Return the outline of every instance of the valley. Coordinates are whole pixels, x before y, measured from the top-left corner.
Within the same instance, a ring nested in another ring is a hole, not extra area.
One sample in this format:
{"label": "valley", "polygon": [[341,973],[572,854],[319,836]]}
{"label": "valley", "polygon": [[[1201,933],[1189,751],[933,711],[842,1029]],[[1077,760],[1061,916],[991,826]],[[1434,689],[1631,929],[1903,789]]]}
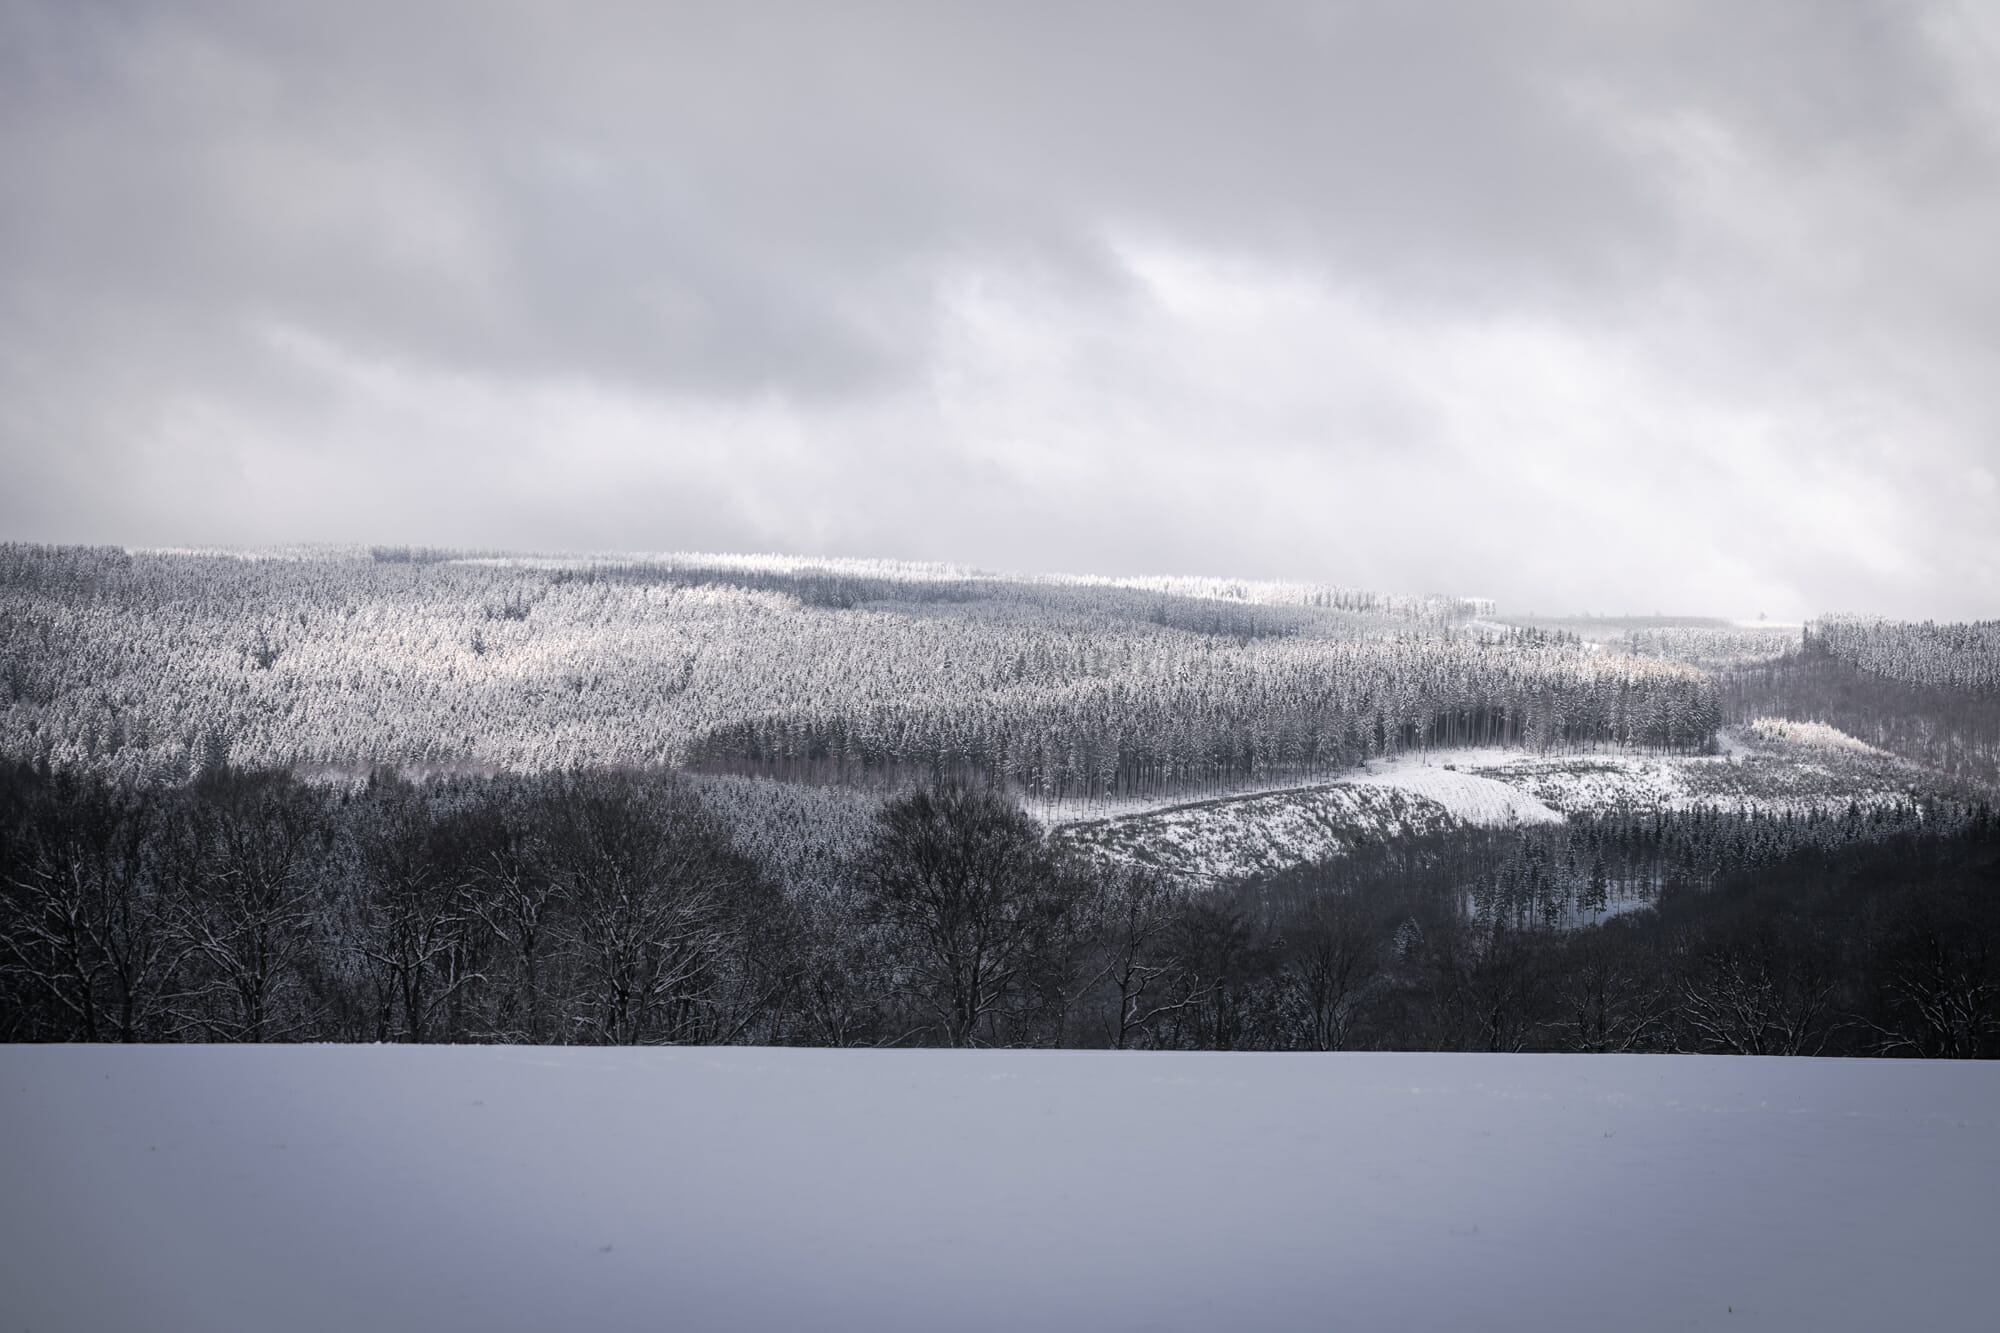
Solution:
{"label": "valley", "polygon": [[528,555],[380,547],[175,551],[0,545],[0,1035],[16,1040],[340,1041],[1614,1051],[1945,1055],[2000,1052],[2000,998],[1979,961],[2000,927],[1987,882],[1999,856],[1991,628],[1825,618],[1795,628],[1700,617],[1520,618],[1478,596],[1388,594],[1313,583],[1006,574],[894,562],[696,554]]}

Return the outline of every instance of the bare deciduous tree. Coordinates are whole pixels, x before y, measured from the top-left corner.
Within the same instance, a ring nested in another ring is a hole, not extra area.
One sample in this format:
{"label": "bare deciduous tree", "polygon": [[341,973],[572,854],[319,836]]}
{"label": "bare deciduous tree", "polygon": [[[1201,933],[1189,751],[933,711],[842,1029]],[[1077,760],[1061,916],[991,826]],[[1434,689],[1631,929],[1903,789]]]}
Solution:
{"label": "bare deciduous tree", "polygon": [[284,1039],[300,1031],[310,1015],[280,1012],[281,993],[294,979],[297,965],[314,946],[310,925],[322,906],[312,880],[327,835],[314,801],[286,779],[253,779],[224,773],[207,777],[193,800],[183,800],[173,812],[162,851],[164,875],[180,885],[172,927],[186,946],[193,969],[192,992],[179,995],[184,1023],[212,1037],[249,1042]]}
{"label": "bare deciduous tree", "polygon": [[948,1046],[962,1047],[996,1039],[996,1018],[1020,997],[1025,975],[1044,962],[1049,942],[1073,904],[1074,890],[1046,849],[1040,830],[1018,807],[990,788],[947,782],[918,790],[888,804],[882,815],[881,830],[861,872],[872,913],[890,934],[904,993]]}
{"label": "bare deciduous tree", "polygon": [[380,794],[377,826],[364,851],[365,890],[359,902],[357,951],[368,967],[376,994],[377,1039],[422,1042],[433,1039],[435,1011],[475,977],[461,966],[460,933],[473,916],[468,874],[443,849],[431,811],[416,791],[393,784]]}
{"label": "bare deciduous tree", "polygon": [[37,824],[8,877],[0,935],[7,968],[28,983],[54,1010],[68,1015],[85,1040],[137,1041],[152,1035],[162,1009],[163,978],[172,972],[179,955],[168,921],[170,906],[145,860],[152,810],[129,790],[63,776],[51,785]]}
{"label": "bare deciduous tree", "polygon": [[672,788],[650,803],[633,786],[573,778],[560,803],[561,827],[550,865],[566,896],[566,943],[578,974],[575,1019],[578,1036],[606,1044],[732,1040],[744,1018],[725,1014],[719,1000],[723,970],[731,952],[733,898],[753,877],[683,789]]}
{"label": "bare deciduous tree", "polygon": [[1355,903],[1345,894],[1321,893],[1297,909],[1281,938],[1282,958],[1280,977],[1284,1005],[1299,1043],[1308,1049],[1323,1051],[1342,1050],[1349,1044],[1357,1006],[1377,969],[1376,949],[1369,925]]}

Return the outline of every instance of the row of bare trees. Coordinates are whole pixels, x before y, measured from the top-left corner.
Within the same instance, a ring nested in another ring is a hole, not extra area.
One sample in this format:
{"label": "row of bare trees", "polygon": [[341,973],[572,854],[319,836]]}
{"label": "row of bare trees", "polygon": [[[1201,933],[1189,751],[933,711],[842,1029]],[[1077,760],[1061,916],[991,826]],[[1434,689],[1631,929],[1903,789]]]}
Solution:
{"label": "row of bare trees", "polygon": [[1274,878],[1195,889],[1146,872],[1093,870],[1070,858],[1007,797],[977,784],[939,784],[890,799],[856,852],[817,879],[780,881],[687,780],[664,773],[587,773],[414,784],[386,778],[347,791],[225,770],[174,789],[12,768],[0,783],[0,1039],[1017,1045],[1223,1049],[1450,1048],[2000,1055],[2000,827],[1985,810],[1914,806],[1785,819],[1690,811],[1384,842]]}
{"label": "row of bare trees", "polygon": [[196,1039],[258,1041],[316,1037],[371,1040],[728,1041],[742,1038],[745,997],[756,991],[742,953],[770,891],[681,783],[601,776],[428,789],[390,780],[342,795],[277,776],[218,773],[181,789],[144,788],[15,769],[8,784],[0,956],[12,1035],[111,1040]]}

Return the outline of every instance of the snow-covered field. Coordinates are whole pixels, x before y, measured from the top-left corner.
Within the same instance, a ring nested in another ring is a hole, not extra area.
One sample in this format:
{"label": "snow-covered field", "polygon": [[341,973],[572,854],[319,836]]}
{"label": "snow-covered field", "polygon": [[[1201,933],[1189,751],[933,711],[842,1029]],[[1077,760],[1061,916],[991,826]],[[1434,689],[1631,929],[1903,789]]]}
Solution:
{"label": "snow-covered field", "polygon": [[1393,838],[1457,827],[1508,827],[1559,822],[1568,816],[1708,808],[1739,812],[1833,811],[1901,802],[1942,789],[1937,777],[1823,724],[1763,720],[1722,734],[1715,756],[1666,756],[1618,749],[1546,754],[1499,748],[1438,750],[1379,761],[1333,782],[1226,795],[1194,802],[1073,808],[1067,812],[1041,812],[1074,846],[1101,862],[1149,866],[1195,878],[1238,876],[1276,870],[1339,855],[1359,840]]}
{"label": "snow-covered field", "polygon": [[1992,1327],[1992,1246],[2000,1227],[2000,1065],[1689,1057],[1311,1056],[1010,1052],[342,1047],[190,1048],[0,1047],[0,1327],[37,1330],[986,1329],[1984,1329]]}

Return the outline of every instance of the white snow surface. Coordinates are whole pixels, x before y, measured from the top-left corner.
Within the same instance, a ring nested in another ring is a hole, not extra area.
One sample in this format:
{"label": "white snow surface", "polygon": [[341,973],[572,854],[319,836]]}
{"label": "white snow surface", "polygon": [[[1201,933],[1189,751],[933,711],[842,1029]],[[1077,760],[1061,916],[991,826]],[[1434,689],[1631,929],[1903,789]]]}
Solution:
{"label": "white snow surface", "polygon": [[[1476,827],[1507,827],[1527,824],[1562,823],[1564,816],[1523,790],[1475,772],[1463,771],[1443,759],[1370,765],[1368,775],[1347,779],[1347,785],[1390,787],[1422,796],[1438,803],[1457,821]],[[1494,752],[1473,752],[1484,756]]]}
{"label": "white snow surface", "polygon": [[1181,1054],[710,1049],[0,1047],[0,1300],[5,1327],[41,1330],[732,1330],[1523,1329],[1973,1330],[1992,1327],[1992,1242],[2000,1230],[2000,1064],[1706,1057]]}

